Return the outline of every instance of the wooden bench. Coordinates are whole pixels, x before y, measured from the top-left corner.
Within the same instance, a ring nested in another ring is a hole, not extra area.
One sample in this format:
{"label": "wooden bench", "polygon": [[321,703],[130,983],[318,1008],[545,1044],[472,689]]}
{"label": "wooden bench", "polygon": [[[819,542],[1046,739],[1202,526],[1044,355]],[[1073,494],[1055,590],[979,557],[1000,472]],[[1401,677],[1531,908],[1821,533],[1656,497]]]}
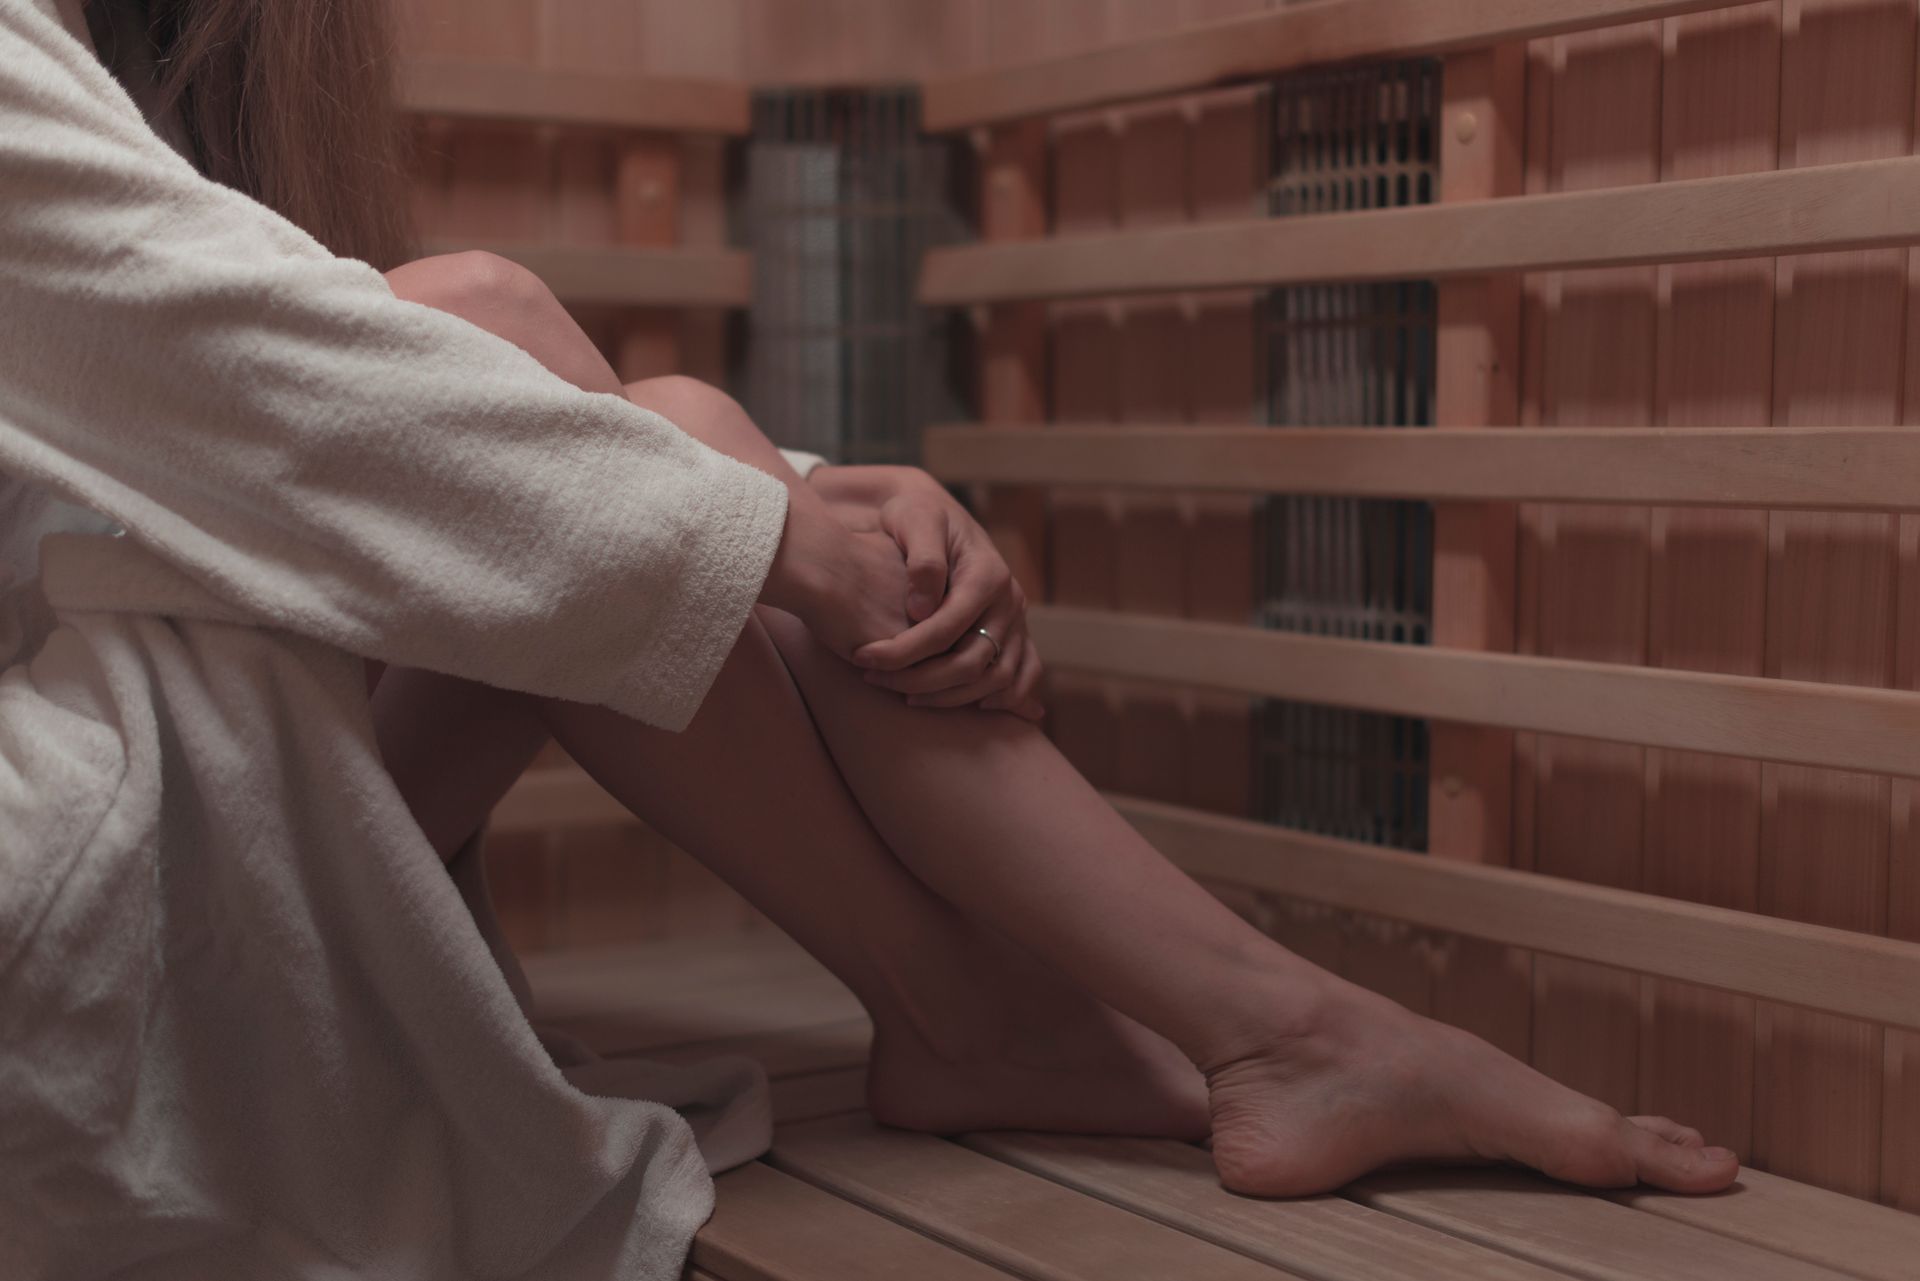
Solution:
{"label": "wooden bench", "polygon": [[778,1133],[771,1153],[718,1179],[718,1211],[694,1244],[691,1275],[725,1281],[973,1281],[1008,1276],[1055,1281],[1117,1281],[1122,1278],[1269,1281],[1290,1277],[1334,1281],[1548,1281],[1568,1277],[1608,1281],[1821,1281],[1842,1278],[1912,1281],[1920,1255],[1920,1217],[1750,1171],[1729,1194],[1697,1199],[1634,1191],[1595,1196],[1507,1170],[1456,1170],[1377,1175],[1331,1196],[1289,1201],[1250,1200],[1222,1191],[1203,1150],[1175,1142],[988,1133],[945,1139],[878,1128],[860,1112],[869,1027],[851,995],[792,943],[771,933],[539,957],[528,964],[541,1014],[605,1052],[684,1060],[725,1052],[759,1056],[773,1081]]}

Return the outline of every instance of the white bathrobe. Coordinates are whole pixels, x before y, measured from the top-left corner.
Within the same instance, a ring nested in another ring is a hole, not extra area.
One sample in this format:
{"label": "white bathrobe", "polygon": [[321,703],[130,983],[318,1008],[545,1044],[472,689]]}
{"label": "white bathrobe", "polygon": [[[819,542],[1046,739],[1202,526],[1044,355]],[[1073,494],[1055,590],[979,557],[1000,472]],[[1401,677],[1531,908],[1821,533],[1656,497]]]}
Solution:
{"label": "white bathrobe", "polygon": [[[574,391],[515,348],[441,313],[395,300],[369,266],[335,259],[283,219],[193,173],[56,15],[54,0],[0,0],[0,547],[26,548],[0,620],[0,1278],[672,1278],[712,1201],[690,1126],[665,1106],[588,1097],[566,1083],[543,1053],[375,752],[359,655],[611,707],[659,727],[684,727],[738,633],[773,557],[785,518],[784,487],[618,398]],[[40,535],[26,523],[50,492],[126,532]],[[699,1102],[724,1103],[727,1082],[683,1081]]]}

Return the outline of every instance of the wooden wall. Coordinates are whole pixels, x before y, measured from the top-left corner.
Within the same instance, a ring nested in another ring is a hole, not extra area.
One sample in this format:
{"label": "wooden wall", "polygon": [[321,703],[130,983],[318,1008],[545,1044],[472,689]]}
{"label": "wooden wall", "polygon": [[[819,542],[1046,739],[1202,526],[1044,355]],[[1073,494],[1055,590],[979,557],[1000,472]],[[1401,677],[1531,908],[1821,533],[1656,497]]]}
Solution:
{"label": "wooden wall", "polygon": [[[1585,964],[1536,957],[1296,904],[1241,904],[1302,954],[1484,1035],[1623,1109],[1681,1115],[1775,1172],[1920,1210],[1920,1038]],[[1564,274],[1441,289],[1439,425],[1888,425],[1920,417],[1920,294],[1907,250]],[[1440,643],[1657,666],[1914,688],[1920,679],[1920,522],[1912,518],[1540,506],[1437,512],[1436,635]],[[1910,153],[1916,140],[1916,0],[1766,0],[1752,5],[1448,61],[1442,199],[1572,190]],[[1920,939],[1920,799],[1906,782],[1543,736],[1434,727],[1433,853],[1854,929]],[[886,82],[1082,48],[1272,6],[1262,0],[628,0],[404,0],[411,50],[429,57],[614,73],[669,72],[767,83]],[[985,315],[984,416],[1005,421],[1257,422],[1254,297],[1230,293],[1007,307]],[[997,129],[983,136],[983,226],[993,239],[1245,216],[1259,207],[1251,97],[1231,91]],[[1219,497],[1000,493],[987,496],[1035,591],[1061,603],[1241,622],[1253,605],[1249,508]],[[1102,786],[1232,814],[1250,805],[1250,721],[1243,700],[1063,674],[1051,689],[1052,728],[1065,750]],[[422,214],[449,235],[619,239],[622,161],[635,139],[432,126]],[[754,915],[641,832],[611,829],[581,838],[523,837],[501,865],[521,942],[548,945],[687,929],[753,928]],[[678,234],[721,238],[718,143],[677,143]],[[658,357],[658,317],[586,315],[597,336],[632,369]],[[712,376],[718,333],[680,320],[674,360]]]}
{"label": "wooden wall", "polygon": [[[1912,523],[1888,517],[1554,507],[1527,508],[1521,518],[1518,641],[1527,652],[1680,668],[1888,686],[1914,679]],[[1553,425],[1888,425],[1909,415],[1909,252],[1897,250],[1691,266],[1557,274],[1526,281],[1525,421]],[[1916,36],[1913,0],[1772,0],[1732,10],[1536,44],[1529,52],[1527,188],[1556,191],[1907,154],[1913,145]],[[1536,871],[1857,930],[1913,937],[1911,788],[1877,778],[1539,736],[1519,744],[1514,836],[1517,860]],[[1574,963],[1533,961],[1531,1050],[1536,1064],[1624,1109],[1685,1114],[1772,1171],[1919,1209],[1914,1042],[1898,1033]]]}

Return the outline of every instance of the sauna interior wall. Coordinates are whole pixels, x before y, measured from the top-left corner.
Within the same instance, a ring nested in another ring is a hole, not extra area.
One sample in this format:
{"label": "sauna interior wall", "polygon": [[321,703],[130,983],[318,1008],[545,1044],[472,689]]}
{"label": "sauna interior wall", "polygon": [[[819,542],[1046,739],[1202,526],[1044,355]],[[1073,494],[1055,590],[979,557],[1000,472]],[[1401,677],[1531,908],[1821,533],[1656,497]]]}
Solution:
{"label": "sauna interior wall", "polygon": [[[1920,1044],[1909,1035],[1299,905],[1239,898],[1238,905],[1303,953],[1418,1008],[1466,1025],[1625,1110],[1683,1114],[1767,1169],[1920,1210]],[[1876,425],[1920,414],[1911,254],[1878,251],[1725,264],[1538,275],[1509,287],[1447,286],[1440,294],[1440,425]],[[1729,672],[1913,688],[1920,628],[1920,526],[1912,518],[1552,507],[1442,511],[1435,607],[1439,643]],[[1909,153],[1915,141],[1915,0],[1771,0],[1722,12],[1537,43],[1495,58],[1450,58],[1442,139],[1443,199],[1564,190]],[[1913,787],[1902,782],[1540,736],[1473,735],[1435,726],[1433,852],[1898,937],[1920,938]],[[883,82],[1077,49],[1269,7],[1258,0],[706,0],[402,0],[415,51],[472,61],[789,83]],[[1228,294],[1054,305],[1038,334],[1040,411],[1057,421],[1257,422],[1256,297]],[[1041,202],[1049,232],[1139,227],[1255,211],[1254,98],[1232,91],[1047,121]],[[1059,602],[1243,622],[1252,608],[1250,506],[1232,501],[1058,493],[1031,574]],[[1251,724],[1242,700],[1059,675],[1051,695],[1053,731],[1100,784],[1228,813],[1247,811]],[[561,837],[498,864],[522,943],[590,941],[670,931],[748,927],[752,915],[684,861],[636,856],[631,831]],[[567,175],[607,171],[583,142],[552,137],[452,148],[446,167],[427,175],[423,212],[453,235],[607,236],[604,195]],[[721,237],[718,143],[692,140],[684,146],[681,234],[691,241]],[[681,367],[712,376],[716,336],[682,342]],[[619,318],[585,317],[616,350]]]}
{"label": "sauna interior wall", "polygon": [[[1626,1111],[1683,1115],[1767,1170],[1920,1210],[1920,1044],[1904,1033],[1298,905],[1241,898],[1239,905],[1299,951],[1416,1008],[1465,1025]],[[1920,415],[1920,328],[1911,255],[1903,250],[1538,276],[1504,284],[1443,286],[1440,299],[1439,425],[1888,425]],[[1441,511],[1435,607],[1437,641],[1605,661],[1913,688],[1920,623],[1920,528],[1911,518],[1537,506]],[[1538,193],[1908,154],[1916,141],[1914,0],[1772,1],[1449,60],[1441,142],[1443,200]],[[1536,735],[1502,735],[1435,727],[1433,852],[1871,933],[1920,938],[1914,788],[1905,782]],[[1054,421],[1251,421],[1253,299],[1231,295],[1058,304],[1047,311],[1045,410]],[[1257,175],[1246,167],[1249,100],[1224,93],[1052,120],[1047,168],[1050,232],[1067,233],[1246,215]],[[1050,598],[1065,604],[1245,621],[1247,511],[1215,501],[1082,492],[1053,494],[1044,566]],[[1053,732],[1086,773],[1118,790],[1226,812],[1245,811],[1249,727],[1243,702],[1063,674],[1052,683]],[[982,6],[980,58],[1054,52],[1144,33],[1159,5]]]}
{"label": "sauna interior wall", "polygon": [[[1523,422],[1572,426],[1893,425],[1920,413],[1911,253],[1889,250],[1716,264],[1543,275],[1525,281],[1520,390]],[[1913,518],[1540,506],[1520,513],[1516,629],[1521,650],[1568,657],[1879,686],[1914,686],[1920,580]],[[1789,0],[1541,43],[1527,51],[1525,183],[1530,191],[1566,190],[1909,154],[1914,144],[1916,17],[1913,0]],[[1516,743],[1513,860],[1536,871],[1871,933],[1920,938],[1911,785],[1880,778],[1525,735]],[[1911,1035],[1559,960],[1531,963],[1531,1052],[1537,1064],[1627,1110],[1684,1114],[1770,1170],[1844,1191],[1920,1209],[1920,1046]]]}

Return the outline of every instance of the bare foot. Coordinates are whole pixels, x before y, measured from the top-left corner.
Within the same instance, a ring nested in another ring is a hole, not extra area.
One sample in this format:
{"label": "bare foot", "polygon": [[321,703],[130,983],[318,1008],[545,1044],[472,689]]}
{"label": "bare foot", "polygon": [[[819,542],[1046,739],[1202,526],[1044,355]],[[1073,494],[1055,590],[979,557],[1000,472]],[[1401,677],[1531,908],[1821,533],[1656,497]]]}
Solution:
{"label": "bare foot", "polygon": [[1599,1188],[1645,1183],[1671,1191],[1705,1193],[1729,1186],[1740,1168],[1732,1151],[1704,1146],[1698,1133],[1661,1118],[1630,1118],[1552,1081],[1468,1033],[1425,1019],[1361,989],[1338,983],[1309,1020],[1214,1065],[1207,1073],[1216,1165],[1227,1188],[1258,1196],[1298,1196],[1330,1191],[1384,1165],[1411,1162],[1514,1162],[1570,1182]]}
{"label": "bare foot", "polygon": [[901,1128],[946,1134],[988,1129],[1016,1129],[1198,1140],[1208,1133],[1207,1090],[1200,1072],[1171,1043],[1078,992],[1061,996],[1050,1011],[1028,1002],[1023,1017],[961,1036],[948,1035],[938,1050],[904,1020],[877,1020],[868,1084],[869,1109],[878,1121]]}

